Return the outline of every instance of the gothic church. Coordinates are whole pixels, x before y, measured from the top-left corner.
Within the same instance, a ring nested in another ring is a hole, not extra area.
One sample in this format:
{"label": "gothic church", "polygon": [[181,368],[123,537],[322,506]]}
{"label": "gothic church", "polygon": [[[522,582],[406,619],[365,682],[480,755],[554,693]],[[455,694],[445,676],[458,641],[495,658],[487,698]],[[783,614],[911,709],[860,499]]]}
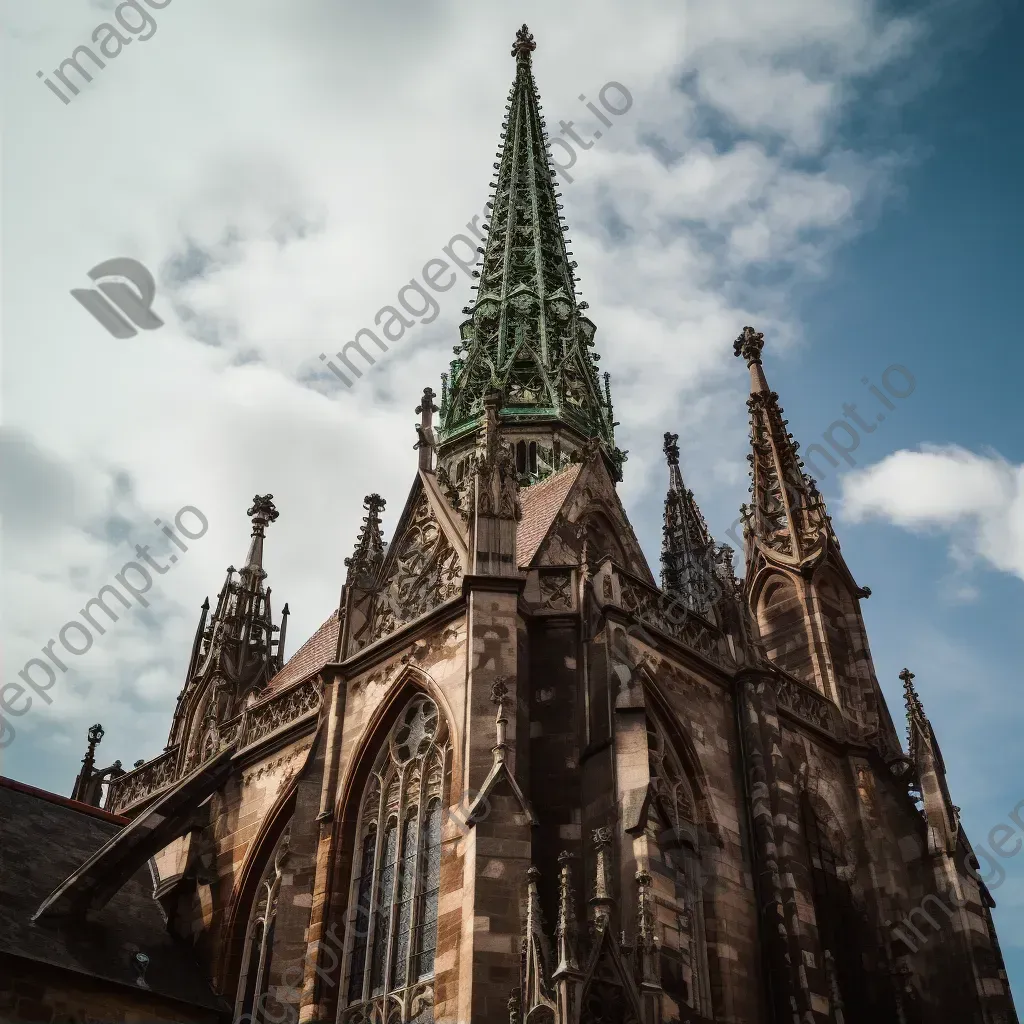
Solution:
{"label": "gothic church", "polygon": [[277,511],[269,494],[253,500],[249,553],[203,610],[163,752],[129,771],[97,768],[95,731],[71,800],[8,782],[0,790],[9,822],[0,942],[0,1015],[12,1020],[524,1024],[1013,1024],[1017,1021],[990,912],[993,905],[947,787],[943,759],[910,672],[904,672],[910,742],[904,747],[875,677],[855,579],[763,369],[763,335],[746,326],[734,346],[750,377],[751,502],[743,508],[745,563],[737,579],[729,547],[715,543],[681,474],[675,434],[665,434],[668,480],[659,586],[616,493],[626,455],[616,447],[610,384],[598,374],[594,324],[578,299],[532,66],[533,39],[524,25],[513,44],[515,63],[476,286],[449,375],[419,400],[418,465],[392,538],[381,533],[382,497],[369,494],[337,611],[286,661],[287,605],[276,623],[262,558]]}

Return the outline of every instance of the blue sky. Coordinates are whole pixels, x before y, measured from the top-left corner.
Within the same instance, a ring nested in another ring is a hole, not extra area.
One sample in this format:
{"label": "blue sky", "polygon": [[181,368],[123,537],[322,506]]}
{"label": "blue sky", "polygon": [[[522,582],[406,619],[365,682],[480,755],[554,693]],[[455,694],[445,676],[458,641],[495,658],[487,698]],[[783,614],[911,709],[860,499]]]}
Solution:
{"label": "blue sky", "polygon": [[[629,456],[622,495],[653,564],[657,561],[664,480],[660,434],[679,431],[684,475],[721,540],[746,494],[746,374],[730,344],[745,322],[766,331],[765,369],[805,450],[849,404],[878,409],[862,383],[898,362],[913,371],[916,388],[822,485],[854,577],[874,591],[864,608],[879,678],[902,729],[901,667],[913,668],[971,838],[979,844],[1024,796],[1020,753],[1024,703],[1018,692],[1024,553],[1024,446],[1019,391],[1024,360],[1015,316],[1024,221],[1017,182],[1022,159],[1021,7],[1001,0],[955,0],[891,9],[870,0],[730,0],[716,4],[639,0],[626,21],[613,0],[557,9],[533,0],[509,10],[387,1],[363,7],[329,0],[219,0],[216,6],[168,5],[151,39],[133,43],[66,107],[36,80],[108,17],[114,0],[36,0],[4,14],[8,146],[4,153],[6,438],[4,678],[10,678],[122,565],[135,545],[159,540],[152,520],[192,503],[209,515],[210,531],[157,586],[149,610],[132,612],[61,679],[59,700],[26,716],[0,770],[34,784],[69,792],[91,722],[107,726],[102,755],[129,763],[161,750],[202,600],[245,553],[250,496],[271,491],[283,515],[268,531],[267,564],[278,605],[289,600],[291,651],[331,613],[360,519],[362,495],[377,490],[389,500],[384,526],[393,526],[414,471],[412,408],[446,368],[470,282],[441,298],[442,315],[393,350],[347,394],[316,360],[341,346],[482,206],[513,66],[507,47],[524,18],[538,38],[534,67],[548,118],[597,127],[576,98],[616,79],[629,87],[636,103],[578,163],[563,191],[570,234]],[[108,338],[68,296],[93,265],[115,255],[132,255],[155,271],[163,328],[130,345]],[[997,894],[1000,940],[1018,991],[1024,981],[1024,854],[1018,855]]]}

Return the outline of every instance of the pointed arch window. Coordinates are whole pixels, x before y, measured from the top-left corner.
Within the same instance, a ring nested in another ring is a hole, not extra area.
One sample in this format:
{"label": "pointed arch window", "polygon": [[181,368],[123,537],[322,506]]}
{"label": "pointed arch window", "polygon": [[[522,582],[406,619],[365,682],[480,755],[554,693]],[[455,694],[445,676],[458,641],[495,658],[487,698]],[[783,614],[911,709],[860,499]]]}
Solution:
{"label": "pointed arch window", "polygon": [[281,879],[289,848],[290,826],[287,826],[276,846],[268,866],[260,882],[247,930],[244,966],[239,980],[235,1020],[243,1024],[266,1020],[266,1003],[268,998],[273,961],[274,933]]}
{"label": "pointed arch window", "polygon": [[521,475],[526,473],[527,469],[527,446],[525,441],[521,440],[517,443],[515,451],[516,453],[516,470]]}
{"label": "pointed arch window", "polygon": [[443,801],[450,769],[450,747],[443,720],[434,701],[420,693],[404,708],[377,756],[361,800],[350,895],[349,936],[344,983],[345,1009],[341,1019],[347,1024],[366,1021],[432,1021],[434,959],[436,946]]}
{"label": "pointed arch window", "polygon": [[651,801],[646,827],[647,851],[651,870],[656,879],[654,894],[656,907],[655,918],[660,934],[660,963],[661,981],[665,997],[676,1005],[665,1007],[666,1017],[699,1014],[701,1019],[712,1019],[711,997],[704,902],[706,867],[702,862],[701,831],[693,785],[676,752],[655,720],[648,715],[647,730]]}
{"label": "pointed arch window", "polygon": [[847,877],[848,869],[841,840],[834,839],[823,816],[818,813],[806,791],[801,797],[801,813],[810,864],[812,902],[824,961],[822,965],[833,1004],[848,1021],[870,1020],[883,1024],[896,1024],[898,1017],[892,980],[887,971],[879,969],[885,959],[862,908],[858,905]]}

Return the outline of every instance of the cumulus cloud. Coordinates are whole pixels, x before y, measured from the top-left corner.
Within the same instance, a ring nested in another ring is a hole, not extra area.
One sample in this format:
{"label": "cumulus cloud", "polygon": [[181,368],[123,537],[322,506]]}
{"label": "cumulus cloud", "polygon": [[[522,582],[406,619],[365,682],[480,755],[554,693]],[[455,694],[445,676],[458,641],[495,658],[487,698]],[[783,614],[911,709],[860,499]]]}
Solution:
{"label": "cumulus cloud", "polygon": [[[348,391],[318,361],[352,339],[484,204],[514,62],[507,52],[522,19],[538,37],[534,68],[550,130],[569,120],[586,139],[600,126],[583,102],[612,80],[629,88],[634,104],[579,158],[562,199],[604,369],[611,371],[621,447],[630,449],[623,498],[635,504],[662,471],[660,433],[680,430],[687,472],[710,503],[721,486],[732,509],[744,495],[745,377],[730,344],[744,323],[755,322],[781,347],[799,342],[789,288],[826,269],[833,250],[865,225],[864,213],[890,189],[901,154],[862,149],[842,132],[843,119],[870,89],[934,57],[921,43],[922,22],[886,14],[878,0],[739,0],[700,4],[639,0],[627,12],[611,0],[561,6],[526,0],[514,11],[481,5],[254,0],[166,6],[150,40],[134,40],[65,106],[37,79],[89,38],[103,8],[39,0],[6,11],[6,76],[25,85],[7,113],[6,189],[19,200],[5,211],[5,322],[6,420],[21,433],[13,523],[18,532],[3,653],[9,678],[106,577],[119,556],[94,539],[116,480],[130,480],[132,501],[119,512],[144,541],[151,519],[193,503],[209,517],[210,532],[166,580],[160,635],[143,630],[89,653],[91,703],[68,698],[25,726],[75,750],[87,718],[104,716],[106,750],[130,760],[159,751],[186,663],[197,606],[247,549],[245,509],[253,493],[273,492],[282,517],[269,531],[265,560],[277,601],[290,601],[292,643],[305,639],[333,609],[368,492],[385,494],[389,527],[403,504],[415,470],[413,407],[446,367],[472,283],[461,274],[431,323],[418,323]],[[68,295],[98,262],[116,256],[137,257],[158,277],[155,310],[167,326],[127,341],[110,338]]]}
{"label": "cumulus cloud", "polygon": [[899,450],[877,464],[847,474],[842,480],[844,512],[852,519],[884,518],[904,528],[917,531],[942,531],[950,535],[952,555],[961,563],[980,559],[993,567],[1024,579],[1024,465],[1014,465],[996,453],[978,454],[954,445],[924,446],[918,451]]}

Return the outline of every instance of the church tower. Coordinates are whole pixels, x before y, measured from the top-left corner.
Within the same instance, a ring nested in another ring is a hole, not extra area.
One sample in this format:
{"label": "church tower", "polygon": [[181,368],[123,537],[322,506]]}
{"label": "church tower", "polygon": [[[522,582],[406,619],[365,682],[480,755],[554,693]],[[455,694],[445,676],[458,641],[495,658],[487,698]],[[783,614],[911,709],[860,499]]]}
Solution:
{"label": "church tower", "polygon": [[[764,336],[747,326],[734,345],[750,370],[751,501],[745,508],[745,577],[737,579],[730,548],[716,544],[680,469],[678,435],[665,433],[668,474],[659,587],[616,490],[626,456],[615,445],[610,383],[598,374],[594,325],[579,298],[531,62],[537,44],[524,25],[514,42],[515,76],[502,125],[478,280],[449,374],[418,400],[417,461],[392,537],[383,535],[381,495],[368,494],[336,610],[286,662],[264,585],[263,536],[278,514],[268,495],[253,501],[251,549],[240,575],[230,570],[211,617],[205,603],[165,751],[109,782],[105,808],[131,822],[52,893],[35,914],[36,926],[68,928],[97,911],[148,862],[172,932],[194,955],[233,1022],[364,1024],[1015,1024],[1017,1020],[989,910],[994,905],[949,794],[936,738],[906,671],[910,744],[903,750],[874,672],[859,603],[870,593],[857,585],[762,367]],[[76,792],[96,793],[91,746]]]}

